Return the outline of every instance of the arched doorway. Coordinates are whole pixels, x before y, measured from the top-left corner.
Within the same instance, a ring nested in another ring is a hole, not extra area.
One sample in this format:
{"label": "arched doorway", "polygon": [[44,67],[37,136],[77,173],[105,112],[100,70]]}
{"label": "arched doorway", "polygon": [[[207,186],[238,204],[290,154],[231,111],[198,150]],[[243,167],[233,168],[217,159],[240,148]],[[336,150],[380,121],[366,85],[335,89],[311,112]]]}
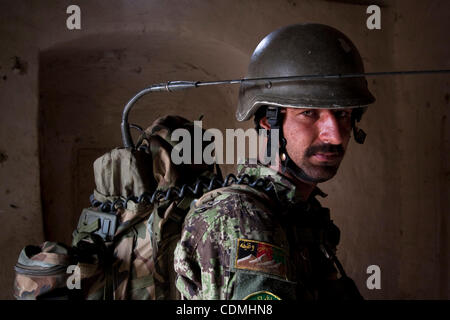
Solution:
{"label": "arched doorway", "polygon": [[[40,95],[39,138],[41,177],[41,195],[46,239],[69,243],[82,208],[89,206],[89,197],[94,187],[92,164],[95,159],[110,149],[121,145],[120,124],[123,107],[136,92],[151,84],[173,80],[199,80],[228,79],[242,76],[248,62],[248,57],[231,46],[213,39],[195,38],[168,33],[146,33],[145,35],[113,34],[91,36],[56,46],[40,53],[39,91]],[[178,114],[194,121],[204,114],[203,122],[204,128],[233,128],[236,124],[234,116],[238,88],[221,86],[171,93],[156,93],[140,100],[130,114],[130,122],[146,127],[157,117],[168,114]],[[225,168],[227,172],[233,169]]]}

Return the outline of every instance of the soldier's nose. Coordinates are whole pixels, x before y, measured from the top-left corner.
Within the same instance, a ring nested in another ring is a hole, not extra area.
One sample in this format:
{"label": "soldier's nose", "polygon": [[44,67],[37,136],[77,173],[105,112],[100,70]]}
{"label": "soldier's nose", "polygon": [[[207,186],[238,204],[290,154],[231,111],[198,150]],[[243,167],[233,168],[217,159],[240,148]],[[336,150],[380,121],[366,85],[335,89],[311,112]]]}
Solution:
{"label": "soldier's nose", "polygon": [[343,142],[338,121],[337,121],[336,117],[331,110],[324,110],[321,112],[319,120],[317,122],[319,133],[319,138],[322,142],[337,145],[339,145]]}

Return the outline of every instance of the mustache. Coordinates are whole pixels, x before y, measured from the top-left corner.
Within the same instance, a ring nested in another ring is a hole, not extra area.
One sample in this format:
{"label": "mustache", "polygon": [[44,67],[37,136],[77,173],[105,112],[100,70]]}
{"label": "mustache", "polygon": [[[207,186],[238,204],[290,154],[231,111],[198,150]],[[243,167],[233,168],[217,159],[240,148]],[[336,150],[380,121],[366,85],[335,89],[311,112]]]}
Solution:
{"label": "mustache", "polygon": [[331,144],[322,144],[318,145],[315,145],[310,147],[305,151],[305,155],[306,157],[310,157],[317,153],[335,153],[339,156],[343,156],[345,151],[342,145],[342,144],[337,145]]}

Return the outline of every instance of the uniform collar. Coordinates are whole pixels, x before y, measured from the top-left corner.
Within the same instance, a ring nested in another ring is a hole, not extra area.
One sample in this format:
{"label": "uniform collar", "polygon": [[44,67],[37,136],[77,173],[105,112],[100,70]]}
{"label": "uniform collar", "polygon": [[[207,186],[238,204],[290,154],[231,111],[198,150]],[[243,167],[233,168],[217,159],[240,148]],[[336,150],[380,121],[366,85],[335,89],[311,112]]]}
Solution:
{"label": "uniform collar", "polygon": [[[274,192],[276,196],[281,203],[287,203],[288,206],[297,205],[302,202],[300,192],[295,185],[291,180],[280,173],[260,163],[252,164],[248,160],[243,164],[238,164],[238,175],[242,175],[246,174],[252,177],[270,179],[274,188]],[[318,195],[322,197],[328,196],[316,186],[309,198],[307,202],[311,201]]]}

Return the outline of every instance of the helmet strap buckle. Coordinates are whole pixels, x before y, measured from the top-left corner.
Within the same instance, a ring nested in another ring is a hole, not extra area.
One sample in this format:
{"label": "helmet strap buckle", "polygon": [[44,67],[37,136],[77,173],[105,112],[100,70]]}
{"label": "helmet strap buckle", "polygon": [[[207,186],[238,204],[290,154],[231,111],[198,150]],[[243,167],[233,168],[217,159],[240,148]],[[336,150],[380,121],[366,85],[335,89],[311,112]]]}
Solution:
{"label": "helmet strap buckle", "polygon": [[355,141],[359,144],[363,144],[367,135],[363,130],[354,126],[353,128],[353,132]]}
{"label": "helmet strap buckle", "polygon": [[[282,125],[282,121],[283,115],[280,107],[268,106],[266,112],[266,117],[271,129],[275,129],[279,130],[279,139],[278,144],[279,156],[281,164],[282,172],[285,172],[289,162],[290,158],[287,152],[286,147],[287,142],[283,135]],[[268,134],[267,147],[267,157],[270,158],[271,156],[271,145],[272,143],[270,134]]]}
{"label": "helmet strap buckle", "polygon": [[363,144],[366,138],[367,134],[361,129],[356,126],[356,122],[358,122],[361,120],[361,116],[360,114],[356,116],[354,112],[352,112],[351,125],[352,125],[353,133],[355,141],[359,144]]}
{"label": "helmet strap buckle", "polygon": [[[282,131],[280,130],[281,126],[282,119],[282,115],[281,111],[279,107],[276,107],[268,106],[266,110],[266,117],[268,122],[270,126],[270,130],[274,129],[278,129],[280,132],[280,141],[282,138]],[[270,159],[271,157],[271,135],[269,134],[266,136],[268,137],[267,144],[267,152],[266,150],[267,158]]]}

